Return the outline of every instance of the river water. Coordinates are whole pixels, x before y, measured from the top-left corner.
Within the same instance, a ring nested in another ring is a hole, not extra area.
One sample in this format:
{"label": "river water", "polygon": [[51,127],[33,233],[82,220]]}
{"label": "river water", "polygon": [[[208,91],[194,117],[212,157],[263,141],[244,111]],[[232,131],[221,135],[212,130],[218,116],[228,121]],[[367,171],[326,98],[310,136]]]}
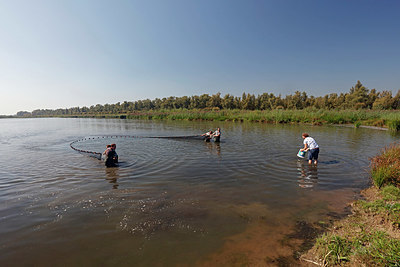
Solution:
{"label": "river water", "polygon": [[[368,158],[377,154],[382,148],[396,140],[387,132],[379,130],[297,125],[277,125],[258,123],[112,120],[105,119],[4,119],[0,120],[0,138],[2,146],[0,157],[0,266],[36,265],[41,266],[111,266],[183,266],[296,265],[298,254],[308,246],[307,241],[322,227],[346,213],[346,204],[357,197],[360,190],[368,186]],[[317,167],[310,166],[295,156],[302,145],[301,132],[309,132],[321,147],[320,162]],[[102,152],[106,144],[116,143],[120,161],[119,168],[106,168],[101,161],[89,155],[72,150],[68,144],[86,137],[73,145],[79,149]],[[222,131],[221,144],[193,139],[104,137],[110,135],[144,137],[197,135],[220,126]]]}

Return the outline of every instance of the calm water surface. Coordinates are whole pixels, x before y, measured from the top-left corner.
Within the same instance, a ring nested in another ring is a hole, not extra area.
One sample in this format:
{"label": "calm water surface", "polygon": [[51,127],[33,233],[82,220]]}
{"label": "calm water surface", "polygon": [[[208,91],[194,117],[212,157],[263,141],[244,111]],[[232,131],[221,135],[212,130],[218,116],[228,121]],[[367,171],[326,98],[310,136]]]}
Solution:
{"label": "calm water surface", "polygon": [[[304,248],[308,233],[313,225],[327,223],[345,212],[346,203],[355,198],[360,190],[368,185],[368,159],[396,139],[384,131],[362,129],[263,124],[199,122],[164,122],[94,119],[1,119],[0,124],[0,137],[3,152],[0,157],[0,265],[17,265],[60,266],[70,265],[173,266],[197,266],[296,264],[296,252]],[[147,138],[104,138],[84,140],[74,145],[80,149],[102,152],[106,144],[116,143],[121,163],[119,168],[105,168],[100,160],[70,149],[69,144],[77,139],[107,135],[162,136],[196,135],[219,126],[222,130],[222,142],[218,144],[189,139]],[[301,133],[305,130],[316,139],[321,148],[319,165],[313,168],[295,156],[302,145]]]}

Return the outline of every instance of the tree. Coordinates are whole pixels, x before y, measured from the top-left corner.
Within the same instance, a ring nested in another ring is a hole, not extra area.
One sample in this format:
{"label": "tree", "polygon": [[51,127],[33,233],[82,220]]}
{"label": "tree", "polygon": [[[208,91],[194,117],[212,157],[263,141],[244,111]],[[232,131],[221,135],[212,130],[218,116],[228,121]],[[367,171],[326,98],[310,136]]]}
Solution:
{"label": "tree", "polygon": [[222,95],[218,92],[217,94],[212,95],[209,99],[208,104],[207,102],[207,107],[215,107],[222,108],[222,103],[221,103],[222,101],[220,95]]}
{"label": "tree", "polygon": [[392,107],[392,92],[390,91],[384,91],[379,93],[377,98],[374,102],[373,105],[373,109],[382,110],[391,109]]}
{"label": "tree", "polygon": [[222,108],[227,109],[233,109],[235,108],[234,97],[232,95],[228,94],[227,93],[221,101]]}
{"label": "tree", "polygon": [[350,89],[350,94],[347,95],[346,100],[346,104],[347,108],[351,108],[360,109],[365,108],[367,107],[368,93],[369,90],[366,87],[365,88],[359,80],[356,85]]}

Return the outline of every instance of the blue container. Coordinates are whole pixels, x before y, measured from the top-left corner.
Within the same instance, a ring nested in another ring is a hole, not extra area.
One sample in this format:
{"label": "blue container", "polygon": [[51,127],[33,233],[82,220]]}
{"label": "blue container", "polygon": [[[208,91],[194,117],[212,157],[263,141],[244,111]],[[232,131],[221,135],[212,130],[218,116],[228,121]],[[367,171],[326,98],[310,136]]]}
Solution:
{"label": "blue container", "polygon": [[299,158],[305,158],[306,152],[305,151],[301,151],[301,149],[300,149],[297,155]]}

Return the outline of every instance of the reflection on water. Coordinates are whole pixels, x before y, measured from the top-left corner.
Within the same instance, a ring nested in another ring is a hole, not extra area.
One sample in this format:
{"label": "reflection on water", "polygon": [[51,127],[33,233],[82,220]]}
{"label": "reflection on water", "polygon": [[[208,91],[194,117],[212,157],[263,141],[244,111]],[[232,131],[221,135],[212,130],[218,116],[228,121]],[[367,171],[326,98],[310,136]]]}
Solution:
{"label": "reflection on water", "polygon": [[[19,265],[113,265],[146,266],[183,265],[218,266],[296,263],[293,251],[301,249],[306,235],[297,234],[296,229],[301,228],[303,232],[313,232],[319,221],[330,221],[343,213],[347,202],[355,197],[360,189],[368,185],[368,158],[396,139],[385,132],[366,129],[217,122],[189,122],[179,121],[165,122],[94,119],[0,119],[0,138],[3,150],[12,153],[0,153],[0,262],[0,266]],[[103,135],[134,136],[136,138],[93,138],[75,144],[79,149],[102,152],[106,144],[117,143],[120,166],[116,168],[105,168],[104,162],[72,150],[68,145],[75,140]],[[321,149],[319,165],[315,166],[297,158],[298,147],[302,144],[301,132],[309,132],[317,139]],[[206,143],[201,140],[176,138],[138,138],[161,136],[192,136],[220,126],[224,133],[221,143]]]}
{"label": "reflection on water", "polygon": [[216,143],[212,142],[204,142],[205,146],[207,146],[208,149],[210,154],[213,155],[215,155],[219,157],[221,156],[221,143],[219,142]]}
{"label": "reflection on water", "polygon": [[[114,189],[118,189],[118,185],[117,181],[119,177],[119,168],[117,167],[113,167],[109,168],[105,168],[106,176],[106,180],[107,180],[112,184],[112,188]],[[122,164],[121,162],[120,164]]]}
{"label": "reflection on water", "polygon": [[297,168],[299,172],[298,181],[300,187],[303,188],[313,188],[318,182],[318,166],[314,164],[309,164],[307,163],[303,160],[298,160],[297,164]]}

